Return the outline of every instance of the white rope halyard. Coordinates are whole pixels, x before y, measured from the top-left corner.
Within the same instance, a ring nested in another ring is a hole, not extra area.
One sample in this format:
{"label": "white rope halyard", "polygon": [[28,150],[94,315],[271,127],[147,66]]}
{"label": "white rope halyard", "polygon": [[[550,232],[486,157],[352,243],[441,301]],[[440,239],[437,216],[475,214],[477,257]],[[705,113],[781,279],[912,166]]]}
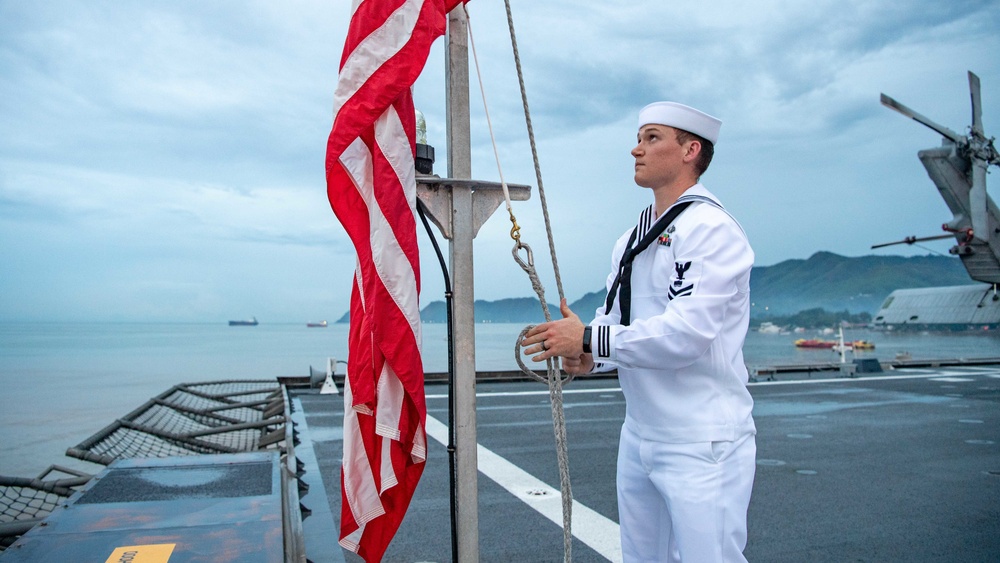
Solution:
{"label": "white rope halyard", "polygon": [[[563,376],[558,360],[551,358],[546,361],[547,373],[544,378],[530,369],[523,363],[520,344],[525,335],[534,325],[523,328],[514,345],[515,360],[523,372],[531,377],[548,385],[551,405],[559,471],[563,518],[564,562],[572,561],[572,492],[570,480],[566,426],[563,405],[562,386],[573,378],[570,374]],[[534,257],[530,246],[521,241],[519,226],[513,212],[508,188],[504,178],[491,122],[473,37],[471,21],[466,10],[468,23],[469,39],[483,100],[485,114],[503,191],[512,227],[510,235],[514,242],[512,253],[514,259],[527,274],[538,297],[546,321],[552,320],[545,296],[545,292],[534,266]],[[505,0],[508,24],[524,111],[542,210],[560,301],[564,296],[547,207],[521,66],[509,0]],[[519,253],[522,249],[527,259],[522,259]]]}

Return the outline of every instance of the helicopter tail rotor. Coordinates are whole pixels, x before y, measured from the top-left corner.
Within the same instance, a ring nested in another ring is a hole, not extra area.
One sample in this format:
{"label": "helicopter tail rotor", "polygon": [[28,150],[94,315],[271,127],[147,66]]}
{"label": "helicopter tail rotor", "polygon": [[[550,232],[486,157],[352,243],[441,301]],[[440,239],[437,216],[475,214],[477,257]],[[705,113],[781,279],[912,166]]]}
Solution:
{"label": "helicopter tail rotor", "polygon": [[876,249],[891,246],[902,244],[912,245],[918,242],[920,242],[953,238],[955,234],[945,234],[943,235],[921,237],[909,236],[904,238],[903,240],[886,243],[878,244],[871,246],[871,249]]}
{"label": "helicopter tail rotor", "polygon": [[968,74],[972,112],[972,122],[971,129],[973,133],[981,137],[985,137],[982,121],[981,90],[979,76],[968,70]]}
{"label": "helicopter tail rotor", "polygon": [[879,96],[882,104],[928,127],[957,144],[961,144],[967,138],[957,133],[946,127],[940,125],[883,93]]}
{"label": "helicopter tail rotor", "polygon": [[974,235],[980,241],[989,241],[989,226],[987,210],[987,198],[986,176],[989,163],[1000,164],[992,138],[986,139],[982,122],[982,110],[980,81],[977,75],[970,71],[968,73],[972,114],[972,121],[968,146],[972,175],[969,195],[970,213]]}

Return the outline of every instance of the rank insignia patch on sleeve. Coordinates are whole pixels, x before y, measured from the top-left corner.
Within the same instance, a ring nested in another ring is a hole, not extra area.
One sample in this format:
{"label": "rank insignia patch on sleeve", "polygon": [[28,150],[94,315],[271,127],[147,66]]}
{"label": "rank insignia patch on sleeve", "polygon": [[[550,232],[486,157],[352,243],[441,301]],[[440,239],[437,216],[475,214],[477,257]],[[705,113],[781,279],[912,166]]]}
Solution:
{"label": "rank insignia patch on sleeve", "polygon": [[684,275],[691,267],[692,263],[689,261],[687,262],[676,262],[675,265],[676,278],[668,289],[668,299],[672,300],[675,298],[689,295],[693,292],[694,286],[693,282],[685,285]]}

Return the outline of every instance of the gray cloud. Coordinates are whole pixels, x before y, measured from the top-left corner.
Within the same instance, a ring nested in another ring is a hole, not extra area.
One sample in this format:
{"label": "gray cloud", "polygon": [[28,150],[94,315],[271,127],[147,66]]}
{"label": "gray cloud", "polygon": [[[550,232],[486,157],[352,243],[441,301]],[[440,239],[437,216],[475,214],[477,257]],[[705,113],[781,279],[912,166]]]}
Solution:
{"label": "gray cloud", "polygon": [[[11,269],[0,277],[0,319],[62,317],[131,319],[207,320],[254,315],[273,319],[334,318],[346,310],[355,256],[326,199],[323,164],[338,64],[350,10],[347,1],[244,2],[9,2],[0,4],[0,235],[0,261]],[[957,131],[969,123],[967,68],[982,77],[986,132],[1000,132],[996,100],[1000,92],[1000,2],[981,0],[891,2],[884,0],[793,2],[621,3],[554,1],[513,1],[515,23],[561,265],[571,299],[600,287],[609,268],[609,247],[648,201],[648,193],[631,183],[635,111],[650,101],[667,98],[697,105],[725,120],[718,153],[705,181],[744,224],[762,266],[826,249],[848,255],[868,254],[870,244],[935,231],[949,215],[915,155],[940,142],[936,134],[878,105],[883,91]],[[473,0],[468,6],[505,178],[511,182],[535,184],[503,4]],[[510,258],[509,222],[501,209],[476,238],[477,297],[490,299],[531,294]],[[439,40],[415,89],[416,104],[427,116],[429,139],[438,149],[437,173],[446,174],[443,43]],[[472,75],[473,172],[481,180],[498,177],[476,80]],[[536,191],[530,201],[514,205],[525,235],[537,250],[546,247]],[[436,261],[422,233],[425,302],[441,294]]]}

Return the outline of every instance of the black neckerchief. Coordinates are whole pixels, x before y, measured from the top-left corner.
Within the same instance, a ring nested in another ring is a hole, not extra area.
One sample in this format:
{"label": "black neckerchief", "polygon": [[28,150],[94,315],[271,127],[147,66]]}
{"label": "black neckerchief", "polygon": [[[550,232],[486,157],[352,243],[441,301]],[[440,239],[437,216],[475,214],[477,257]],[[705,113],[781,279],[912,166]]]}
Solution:
{"label": "black neckerchief", "polygon": [[633,248],[637,238],[638,226],[633,230],[619,265],[618,273],[607,296],[605,314],[609,314],[613,306],[616,294],[620,296],[621,325],[630,325],[631,272],[634,259],[652,243],[673,221],[682,212],[693,202],[686,201],[674,205],[650,228]]}

